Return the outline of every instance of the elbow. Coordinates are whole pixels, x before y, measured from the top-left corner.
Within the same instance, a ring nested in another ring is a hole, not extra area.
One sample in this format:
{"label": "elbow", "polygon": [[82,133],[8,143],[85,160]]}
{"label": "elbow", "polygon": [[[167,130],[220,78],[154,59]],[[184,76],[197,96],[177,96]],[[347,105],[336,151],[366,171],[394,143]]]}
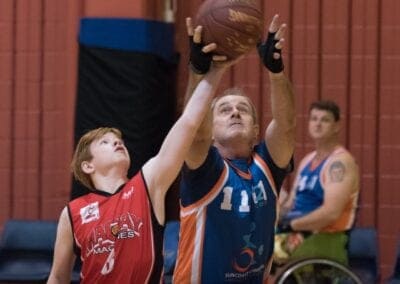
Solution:
{"label": "elbow", "polygon": [[287,127],[288,131],[290,131],[294,132],[296,128],[296,124],[297,122],[296,118],[295,113],[292,113],[292,115],[288,115],[285,121],[286,129]]}
{"label": "elbow", "polygon": [[294,114],[292,115],[287,115],[279,117],[278,117],[275,119],[276,123],[281,130],[289,134],[292,133],[294,134],[296,129],[296,123],[297,123],[295,115]]}
{"label": "elbow", "polygon": [[335,221],[340,217],[341,213],[341,212],[336,210],[334,211],[329,214],[329,218],[330,222],[331,223]]}
{"label": "elbow", "polygon": [[334,210],[326,212],[326,213],[323,224],[321,224],[321,229],[332,224],[333,223],[341,216],[340,211]]}

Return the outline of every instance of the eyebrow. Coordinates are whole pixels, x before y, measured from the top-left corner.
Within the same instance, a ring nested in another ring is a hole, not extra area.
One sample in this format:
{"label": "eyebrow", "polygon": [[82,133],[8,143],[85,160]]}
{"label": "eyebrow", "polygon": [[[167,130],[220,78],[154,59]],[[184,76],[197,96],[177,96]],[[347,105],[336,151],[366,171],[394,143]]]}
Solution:
{"label": "eyebrow", "polygon": [[[244,106],[250,109],[252,108],[245,102],[239,102],[238,105],[240,106]],[[218,109],[221,107],[232,104],[229,102],[224,102],[217,106]]]}

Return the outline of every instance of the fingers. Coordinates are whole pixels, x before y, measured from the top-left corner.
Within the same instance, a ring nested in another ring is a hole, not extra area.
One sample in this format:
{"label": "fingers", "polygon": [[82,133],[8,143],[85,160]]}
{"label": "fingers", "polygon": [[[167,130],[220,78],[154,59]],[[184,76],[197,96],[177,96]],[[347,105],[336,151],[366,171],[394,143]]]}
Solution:
{"label": "fingers", "polygon": [[275,14],[272,19],[269,27],[269,31],[270,33],[274,33],[278,30],[279,26],[278,23],[279,15],[277,14]]}
{"label": "fingers", "polygon": [[[193,42],[197,44],[201,44],[202,42],[202,26],[198,26],[194,29],[193,26],[192,18],[187,16],[186,21],[187,34],[190,38],[192,35],[193,39],[192,38]],[[206,53],[210,53],[216,50],[217,48],[217,44],[215,43],[209,43],[211,44],[204,45],[201,50],[202,52]],[[227,60],[227,57],[222,55],[212,55],[212,60],[216,62],[223,62]]]}
{"label": "fingers", "polygon": [[196,43],[201,43],[201,36],[202,30],[202,26],[198,26],[194,29],[193,42]]}
{"label": "fingers", "polygon": [[[283,47],[284,39],[282,38],[275,44],[275,48],[281,50]],[[277,60],[281,57],[281,54],[280,54],[276,52],[273,53],[273,58]]]}
{"label": "fingers", "polygon": [[202,51],[205,53],[207,53],[215,50],[217,47],[216,43],[211,43],[207,45],[202,48]]}
{"label": "fingers", "polygon": [[227,60],[227,58],[226,56],[221,56],[221,60],[223,58],[223,60],[217,61],[213,59],[213,67],[218,68],[228,68],[236,64],[244,58],[244,55],[242,55],[232,60]]}
{"label": "fingers", "polygon": [[283,39],[286,31],[287,25],[284,23],[280,25],[275,35],[275,39],[278,40]]}
{"label": "fingers", "polygon": [[275,48],[280,49],[282,49],[284,44],[284,39],[282,38],[275,44]]}
{"label": "fingers", "polygon": [[280,15],[276,14],[274,15],[269,27],[269,32],[272,33],[276,33],[275,35],[275,39],[279,40],[284,37],[287,26],[286,24],[287,23],[279,24],[279,16]]}
{"label": "fingers", "polygon": [[221,55],[213,55],[212,60],[216,62],[222,62],[227,60],[227,56]]}
{"label": "fingers", "polygon": [[[189,36],[193,36],[193,42],[197,44],[202,42],[202,26],[197,26],[194,30],[193,27],[191,18],[187,18],[186,20],[187,32]],[[204,53],[208,53],[213,51],[216,50],[217,46],[216,43],[212,43],[205,45],[202,49],[202,50]],[[217,58],[217,60],[222,61],[220,60],[224,60],[220,58]]]}
{"label": "fingers", "polygon": [[189,17],[187,17],[186,20],[186,24],[187,32],[188,36],[193,36],[194,32],[192,23],[192,19]]}

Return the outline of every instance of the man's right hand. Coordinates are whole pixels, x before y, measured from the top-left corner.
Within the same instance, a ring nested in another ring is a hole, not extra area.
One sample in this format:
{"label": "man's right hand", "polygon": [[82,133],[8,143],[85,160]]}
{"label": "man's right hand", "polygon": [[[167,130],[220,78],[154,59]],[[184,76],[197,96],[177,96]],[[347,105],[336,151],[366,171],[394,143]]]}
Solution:
{"label": "man's right hand", "polygon": [[264,65],[270,72],[275,73],[279,73],[283,71],[284,67],[281,53],[284,40],[284,35],[286,27],[286,24],[278,25],[278,20],[279,16],[275,15],[272,20],[269,27],[267,37],[265,42],[260,42],[257,46],[258,52],[261,59]]}
{"label": "man's right hand", "polygon": [[211,67],[212,61],[225,61],[227,56],[215,55],[212,53],[217,47],[216,43],[212,43],[205,45],[201,39],[202,27],[198,26],[194,29],[192,24],[192,20],[189,16],[186,20],[187,33],[189,38],[190,50],[189,66],[194,73],[202,75],[207,73]]}

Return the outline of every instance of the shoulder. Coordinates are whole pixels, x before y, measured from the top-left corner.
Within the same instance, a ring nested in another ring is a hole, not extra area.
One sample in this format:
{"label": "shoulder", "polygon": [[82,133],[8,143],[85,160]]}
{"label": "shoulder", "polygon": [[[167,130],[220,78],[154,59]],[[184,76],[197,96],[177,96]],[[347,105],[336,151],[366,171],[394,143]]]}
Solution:
{"label": "shoulder", "polygon": [[63,219],[68,219],[69,221],[69,217],[68,206],[65,206],[62,211],[60,215],[60,221],[61,219],[65,220]]}
{"label": "shoulder", "polygon": [[343,147],[340,147],[329,157],[327,163],[327,167],[329,168],[342,165],[346,167],[347,168],[352,168],[357,169],[357,165],[356,161],[354,157],[348,150]]}
{"label": "shoulder", "polygon": [[58,227],[66,229],[70,229],[71,227],[71,222],[69,213],[68,206],[65,206],[62,211],[60,215],[59,221],[58,223]]}
{"label": "shoulder", "polygon": [[333,181],[340,181],[349,180],[357,181],[359,174],[358,166],[354,158],[348,150],[343,148],[334,152],[328,159],[324,166],[324,170],[325,174],[328,178],[328,180]]}
{"label": "shoulder", "polygon": [[205,160],[204,161],[198,168],[194,169],[189,168],[186,163],[184,164],[182,172],[184,178],[195,176],[201,176],[203,175],[208,176],[211,174],[219,173],[223,170],[224,166],[224,161],[217,148],[213,146],[211,146],[209,150]]}
{"label": "shoulder", "polygon": [[316,151],[313,151],[308,153],[300,160],[298,168],[301,169],[303,168],[312,160],[316,153]]}

